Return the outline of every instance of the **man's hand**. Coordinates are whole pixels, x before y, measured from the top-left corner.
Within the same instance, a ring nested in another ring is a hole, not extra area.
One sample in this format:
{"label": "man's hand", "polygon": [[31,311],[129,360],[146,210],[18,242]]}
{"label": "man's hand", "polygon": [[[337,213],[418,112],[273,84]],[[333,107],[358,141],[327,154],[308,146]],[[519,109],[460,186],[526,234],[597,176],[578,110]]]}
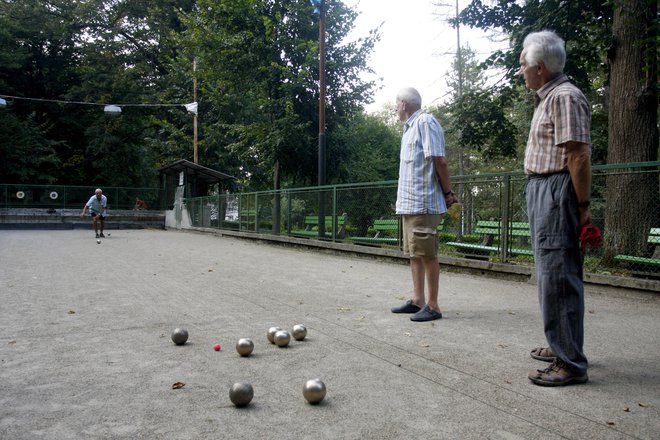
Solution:
{"label": "man's hand", "polygon": [[579,211],[579,215],[580,227],[584,227],[585,225],[590,224],[592,220],[590,211],[588,207],[579,207],[578,210]]}
{"label": "man's hand", "polygon": [[459,202],[459,201],[456,195],[452,192],[448,193],[450,194],[445,195],[445,200],[447,208],[448,208],[454,204]]}

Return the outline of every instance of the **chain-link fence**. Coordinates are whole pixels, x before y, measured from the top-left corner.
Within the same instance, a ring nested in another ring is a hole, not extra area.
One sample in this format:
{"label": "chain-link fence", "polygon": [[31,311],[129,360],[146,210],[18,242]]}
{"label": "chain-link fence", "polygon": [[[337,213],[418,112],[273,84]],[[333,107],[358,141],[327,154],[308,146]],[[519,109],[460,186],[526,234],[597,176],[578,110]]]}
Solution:
{"label": "chain-link fence", "polygon": [[[353,184],[224,195],[190,199],[186,200],[193,226],[207,227],[339,241],[366,246],[400,247],[400,228],[395,211],[397,181],[387,181],[363,184]],[[603,232],[603,246],[596,249],[589,248],[585,258],[585,269],[593,273],[660,275],[660,197],[659,162],[648,163],[594,166],[591,205],[592,222]],[[533,264],[533,260],[524,192],[527,177],[521,172],[452,177],[453,185],[461,203],[461,210],[456,219],[446,216],[438,230],[441,254],[517,264]],[[627,194],[624,199],[617,197],[624,189],[634,187],[636,192]]]}
{"label": "chain-link fence", "polygon": [[[16,209],[21,208],[64,209],[81,209],[94,193],[96,187],[79,186],[47,185],[0,184],[0,208]],[[162,210],[162,204],[161,189],[155,188],[102,187],[103,193],[108,199],[108,205],[110,209],[119,210],[127,210],[134,209],[138,198],[146,203],[140,209],[151,209]]]}

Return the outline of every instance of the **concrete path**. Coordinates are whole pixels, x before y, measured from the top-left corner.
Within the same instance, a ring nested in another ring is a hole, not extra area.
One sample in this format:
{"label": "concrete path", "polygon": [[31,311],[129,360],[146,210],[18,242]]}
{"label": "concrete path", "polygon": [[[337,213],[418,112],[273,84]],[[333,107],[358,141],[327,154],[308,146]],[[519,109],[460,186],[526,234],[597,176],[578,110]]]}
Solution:
{"label": "concrete path", "polygon": [[[613,289],[587,292],[585,349],[591,363],[589,384],[562,388],[543,388],[529,384],[527,371],[546,365],[529,357],[529,349],[544,343],[534,285],[441,271],[441,296],[444,318],[433,323],[413,323],[406,317],[388,312],[410,294],[409,267],[392,261],[332,254],[194,233],[150,230],[115,230],[98,245],[90,231],[66,231],[0,231],[0,439],[585,439],[660,438],[660,297],[655,294]],[[289,330],[300,322],[308,327],[308,339],[280,349],[266,340],[267,328],[277,325]],[[247,408],[235,409],[228,397],[229,387],[240,380],[252,383],[255,397]],[[318,377],[327,384],[327,398],[319,405],[308,405],[301,395],[305,380]],[[240,337],[251,337],[256,345],[253,355],[242,359],[233,347]],[[188,344],[175,347],[169,333],[181,325],[191,333]],[[186,384],[178,390],[171,387],[178,381]],[[218,353],[211,347],[217,342],[223,346]]]}

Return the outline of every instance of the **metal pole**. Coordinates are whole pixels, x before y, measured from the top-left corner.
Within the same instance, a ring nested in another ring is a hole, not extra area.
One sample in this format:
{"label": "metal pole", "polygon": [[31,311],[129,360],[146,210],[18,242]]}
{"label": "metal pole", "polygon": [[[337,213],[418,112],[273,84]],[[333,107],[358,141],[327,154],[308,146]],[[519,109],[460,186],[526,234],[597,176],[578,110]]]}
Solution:
{"label": "metal pole", "polygon": [[[320,89],[319,94],[319,128],[318,151],[318,184],[320,188],[326,184],[326,145],[325,122],[325,95],[326,91],[325,76],[325,59],[326,55],[325,38],[325,0],[322,0],[320,5],[319,36],[319,85]],[[325,219],[324,194],[322,189],[319,189],[319,209],[318,211],[319,217],[318,229],[320,238],[325,238]]]}
{"label": "metal pole", "polygon": [[[198,162],[198,144],[197,140],[198,136],[197,131],[197,111],[193,115],[193,132],[194,140],[193,138],[194,155],[194,159],[193,161],[196,165]],[[196,57],[193,61],[193,102],[197,103],[197,85],[196,72],[197,62]]]}
{"label": "metal pole", "polygon": [[[461,101],[463,95],[464,75],[464,68],[461,45],[460,34],[459,9],[458,0],[455,1],[456,22],[457,50],[458,83],[458,100]],[[459,142],[459,176],[463,176],[465,174],[464,165],[465,160],[463,147],[460,140]],[[465,187],[462,178],[459,183],[459,192],[458,190],[459,197],[465,207],[466,200]],[[463,236],[465,227],[465,219],[461,211],[458,233],[459,238]]]}

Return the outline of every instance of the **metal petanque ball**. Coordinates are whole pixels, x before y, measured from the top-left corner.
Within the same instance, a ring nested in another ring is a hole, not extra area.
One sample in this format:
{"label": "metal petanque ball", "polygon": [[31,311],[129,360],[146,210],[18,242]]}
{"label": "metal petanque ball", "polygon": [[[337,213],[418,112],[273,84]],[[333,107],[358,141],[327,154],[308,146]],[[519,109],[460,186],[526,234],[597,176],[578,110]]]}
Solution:
{"label": "metal petanque ball", "polygon": [[307,332],[307,330],[305,326],[301,324],[299,324],[294,326],[292,330],[292,335],[295,340],[300,341],[304,340],[306,336]]}
{"label": "metal petanque ball", "polygon": [[248,405],[252,399],[254,394],[253,388],[251,384],[244,382],[237,382],[230,388],[229,395],[231,402],[237,407],[243,407]]}
{"label": "metal petanque ball", "polygon": [[248,338],[242,338],[237,341],[236,345],[236,349],[239,354],[244,357],[245,357],[249,356],[252,352],[254,348],[254,344],[252,340]]}
{"label": "metal petanque ball", "polygon": [[274,343],[279,347],[285,347],[289,344],[291,337],[288,331],[284,330],[280,330],[275,333],[274,338]]}
{"label": "metal petanque ball", "polygon": [[316,404],[322,401],[326,394],[326,387],[324,383],[319,379],[311,379],[306,382],[303,388],[303,395],[306,400],[311,404]]}
{"label": "metal petanque ball", "polygon": [[172,341],[177,345],[184,345],[188,339],[189,335],[187,331],[187,330],[181,328],[177,328],[172,332],[171,337]]}
{"label": "metal petanque ball", "polygon": [[96,240],[97,244],[101,244],[101,240],[99,239]]}
{"label": "metal petanque ball", "polygon": [[274,344],[274,336],[276,332],[282,330],[281,327],[270,327],[267,333],[267,337],[270,342]]}

